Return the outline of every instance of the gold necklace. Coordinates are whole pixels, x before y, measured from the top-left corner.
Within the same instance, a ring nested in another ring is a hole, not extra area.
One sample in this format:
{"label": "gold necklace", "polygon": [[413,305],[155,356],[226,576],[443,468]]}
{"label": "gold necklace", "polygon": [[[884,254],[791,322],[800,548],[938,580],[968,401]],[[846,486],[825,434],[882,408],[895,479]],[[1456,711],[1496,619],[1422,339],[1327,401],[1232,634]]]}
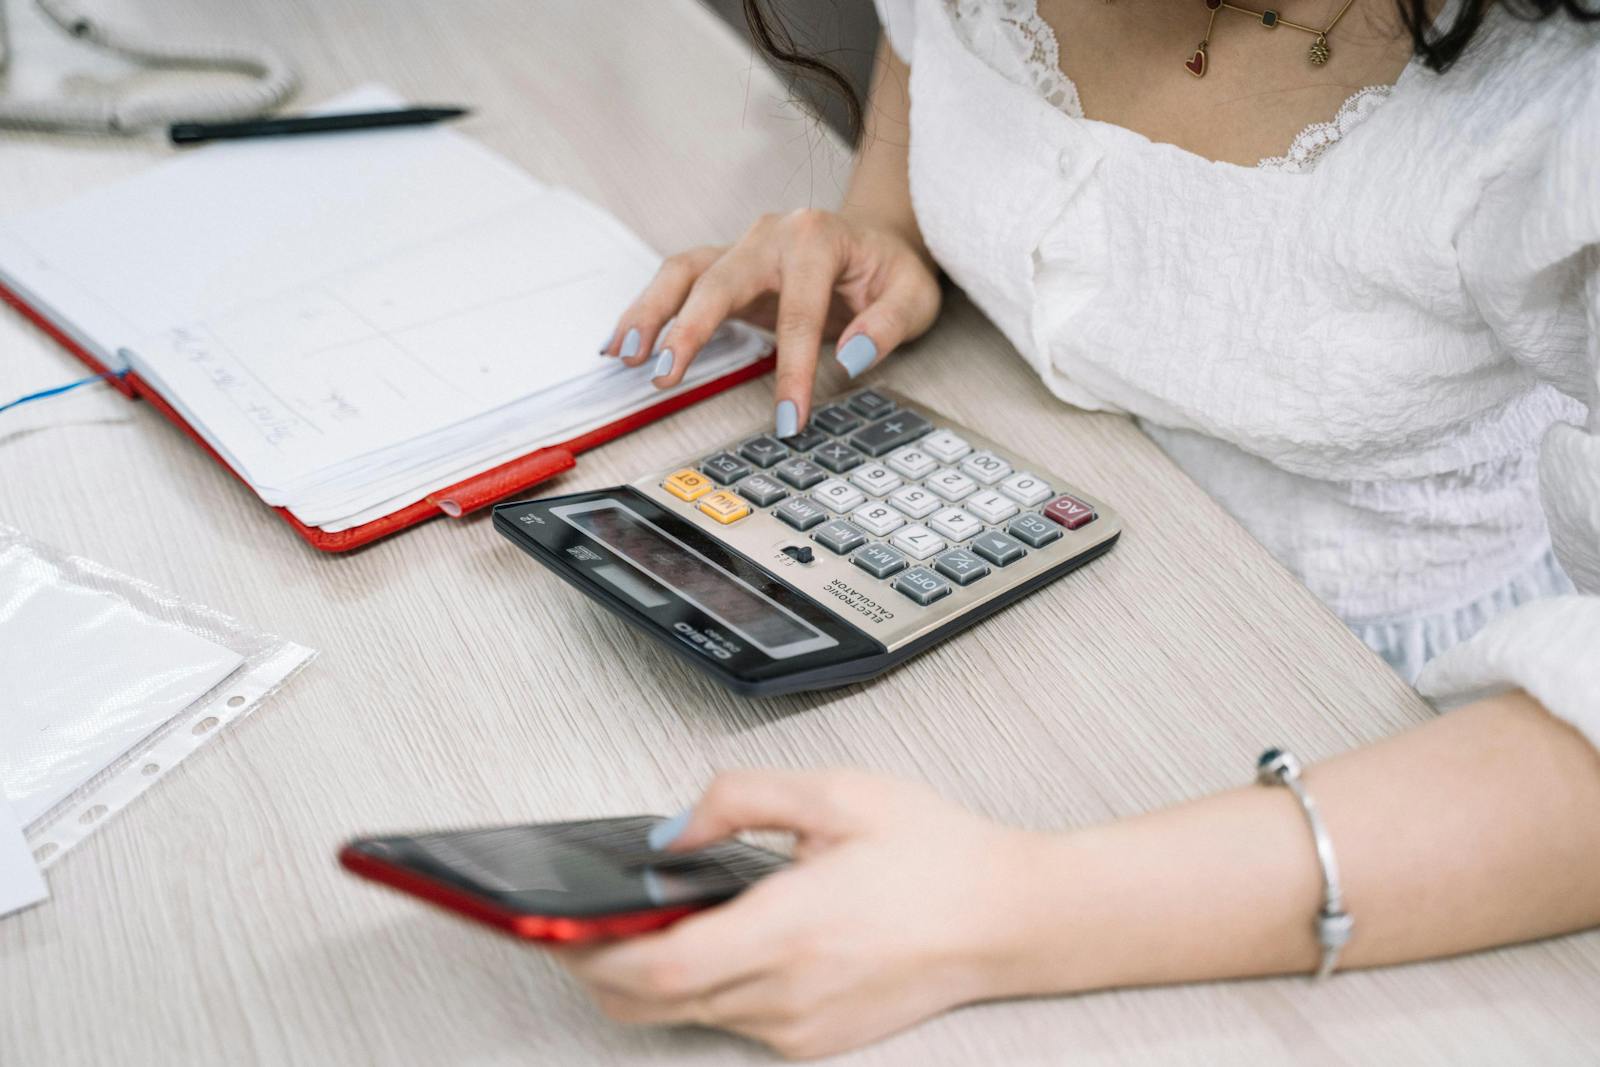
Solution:
{"label": "gold necklace", "polygon": [[1327,38],[1355,0],[1347,0],[1326,27],[1319,29],[1284,19],[1273,9],[1256,10],[1222,0],[1203,0],[1210,13],[1205,36],[1184,66],[1195,78],[1204,77],[1208,64],[1208,46],[1218,10],[1225,9],[1257,19],[1264,28],[1271,29],[1281,25],[1313,35],[1315,39],[1308,51],[1308,60],[1314,66],[1321,66],[1327,62],[1331,54]]}

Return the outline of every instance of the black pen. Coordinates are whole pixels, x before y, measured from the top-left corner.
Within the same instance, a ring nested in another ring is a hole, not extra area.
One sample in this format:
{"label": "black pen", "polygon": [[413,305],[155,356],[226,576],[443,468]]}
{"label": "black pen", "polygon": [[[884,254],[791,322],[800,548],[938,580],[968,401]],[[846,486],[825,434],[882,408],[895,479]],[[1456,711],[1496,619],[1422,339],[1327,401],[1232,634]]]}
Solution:
{"label": "black pen", "polygon": [[456,107],[424,107],[359,113],[296,116],[222,123],[175,123],[170,126],[169,135],[173,144],[192,144],[221,139],[234,139],[369,129],[385,127],[429,124],[466,115],[468,110]]}

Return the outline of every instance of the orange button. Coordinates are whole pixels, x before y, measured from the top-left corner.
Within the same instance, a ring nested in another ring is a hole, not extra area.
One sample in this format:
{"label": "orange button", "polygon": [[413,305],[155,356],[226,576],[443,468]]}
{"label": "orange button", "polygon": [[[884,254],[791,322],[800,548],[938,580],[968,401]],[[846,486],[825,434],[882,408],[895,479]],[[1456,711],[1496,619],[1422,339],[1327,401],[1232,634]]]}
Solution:
{"label": "orange button", "polygon": [[711,494],[700,501],[698,506],[701,511],[723,524],[730,524],[750,514],[750,508],[744,500],[729,491],[723,490]]}
{"label": "orange button", "polygon": [[670,475],[662,485],[671,493],[684,501],[693,501],[711,491],[713,485],[710,479],[695,470],[684,468]]}

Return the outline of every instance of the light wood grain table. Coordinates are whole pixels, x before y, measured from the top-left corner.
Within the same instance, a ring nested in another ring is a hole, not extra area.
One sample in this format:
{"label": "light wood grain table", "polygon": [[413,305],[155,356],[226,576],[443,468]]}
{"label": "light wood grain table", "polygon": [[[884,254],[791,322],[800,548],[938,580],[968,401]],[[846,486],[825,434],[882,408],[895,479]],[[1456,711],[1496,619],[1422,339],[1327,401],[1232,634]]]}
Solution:
{"label": "light wood grain table", "polygon": [[[873,377],[1042,459],[1121,508],[1129,529],[1113,553],[873,684],[820,695],[757,702],[729,695],[569,590],[477,520],[439,520],[349,557],[321,557],[149,409],[98,387],[0,417],[0,518],[56,545],[126,571],[321,650],[321,657],[250,719],[209,746],[51,870],[51,901],[0,923],[0,1065],[765,1062],[758,1047],[708,1030],[625,1029],[605,1021],[538,951],[348,878],[332,862],[336,847],[355,832],[679,809],[718,767],[860,765],[928,781],[953,798],[1019,825],[1064,827],[1136,812],[1249,780],[1253,757],[1269,741],[1317,758],[1422,720],[1428,708],[1125,420],[1064,409],[973,308],[956,299],[939,327]],[[93,6],[159,30],[272,43],[299,61],[308,102],[377,79],[418,100],[472,103],[478,113],[461,127],[542,177],[598,199],[660,249],[731,238],[760,211],[837,204],[847,163],[731,32],[691,1],[107,1]],[[1468,1063],[1600,1060],[1600,935],[1591,934],[1446,962],[1343,976],[1320,988],[1292,978],[985,1005],[959,1011],[847,1059],[864,1064],[1041,1063]],[[7,135],[0,143],[0,211],[42,205],[151,165],[167,153],[158,143]],[[770,416],[770,382],[760,380],[588,455],[553,490],[615,484]],[[0,316],[0,395],[76,377],[80,367],[9,311]],[[69,53],[27,22],[18,26],[19,64]]]}

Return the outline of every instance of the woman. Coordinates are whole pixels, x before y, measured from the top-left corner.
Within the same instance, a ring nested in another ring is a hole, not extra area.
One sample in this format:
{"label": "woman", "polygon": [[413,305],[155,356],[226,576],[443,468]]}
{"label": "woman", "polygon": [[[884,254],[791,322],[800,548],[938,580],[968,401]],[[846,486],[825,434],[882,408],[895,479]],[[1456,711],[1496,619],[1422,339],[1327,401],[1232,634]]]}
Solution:
{"label": "woman", "polygon": [[[625,316],[608,351],[674,385],[720,319],[765,310],[779,341],[775,423],[781,436],[804,424],[821,341],[853,378],[926,330],[939,314],[939,270],[960,284],[1066,403],[1126,412],[1428,697],[1465,706],[1409,732],[1309,769],[1302,784],[1326,820],[1318,832],[1291,790],[1251,787],[1120,823],[1054,836],[1004,829],[946,805],[918,787],[859,775],[749,772],[719,777],[692,811],[663,826],[662,843],[688,849],[747,827],[795,831],[800,862],[729,903],[652,937],[564,956],[609,1014],[631,1022],[698,1022],[748,1034],[792,1055],[816,1055],[864,1043],[957,1004],[992,997],[1398,963],[1546,936],[1600,924],[1600,516],[1600,32],[1578,1],[1436,7],[1414,0],[1286,0],[1276,13],[1191,0],[879,0],[885,28],[859,161],[842,210],[763,218],[736,245],[675,255]],[[1331,903],[1315,843],[1333,849],[1344,897]]]}

